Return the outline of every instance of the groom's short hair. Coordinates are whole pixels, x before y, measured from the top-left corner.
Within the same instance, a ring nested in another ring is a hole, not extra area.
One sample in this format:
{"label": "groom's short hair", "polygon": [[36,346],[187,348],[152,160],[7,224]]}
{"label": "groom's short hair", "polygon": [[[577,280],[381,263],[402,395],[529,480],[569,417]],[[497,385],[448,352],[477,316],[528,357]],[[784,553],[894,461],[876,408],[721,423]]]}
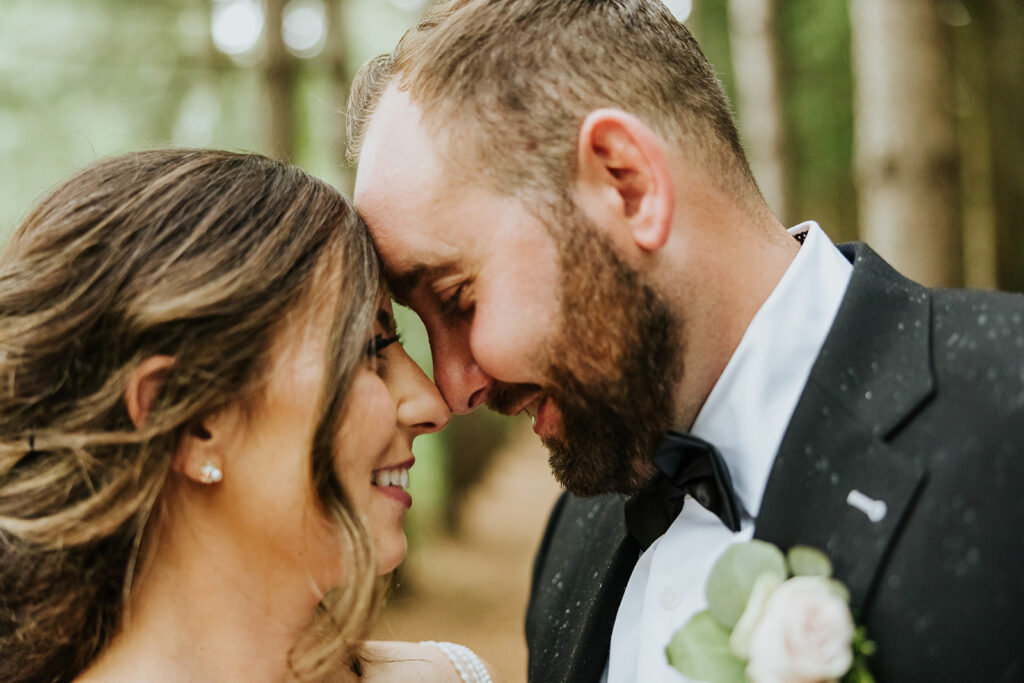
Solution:
{"label": "groom's short hair", "polygon": [[437,137],[449,171],[485,176],[503,194],[525,189],[555,200],[566,200],[576,177],[577,139],[581,123],[589,112],[603,107],[622,108],[641,119],[664,140],[705,169],[726,190],[747,198],[758,195],[723,88],[694,38],[659,0],[453,0],[435,5],[417,26],[407,32],[394,51],[367,62],[356,76],[349,101],[349,159],[357,160],[365,129],[384,90],[393,80],[420,106],[425,127]]}

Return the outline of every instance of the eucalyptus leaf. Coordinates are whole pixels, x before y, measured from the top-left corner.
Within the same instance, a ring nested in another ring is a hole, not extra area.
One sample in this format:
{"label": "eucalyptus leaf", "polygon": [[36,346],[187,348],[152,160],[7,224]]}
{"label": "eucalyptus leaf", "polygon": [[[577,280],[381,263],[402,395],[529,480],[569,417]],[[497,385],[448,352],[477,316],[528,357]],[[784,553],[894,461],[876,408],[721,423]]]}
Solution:
{"label": "eucalyptus leaf", "polygon": [[875,679],[864,663],[857,662],[851,669],[842,679],[842,683],[876,683]]}
{"label": "eucalyptus leaf", "polygon": [[831,592],[845,603],[849,604],[851,595],[848,588],[841,582],[835,579],[828,579],[828,586]]}
{"label": "eucalyptus leaf", "polygon": [[754,540],[749,542],[732,545],[725,550],[714,565],[706,585],[706,594],[710,612],[721,625],[729,629],[735,626],[747,605],[754,583],[761,574],[776,575],[782,582],[788,577],[785,557],[776,546],[762,541]]}
{"label": "eucalyptus leaf", "polygon": [[865,626],[860,626],[855,629],[854,639],[852,647],[856,655],[865,658],[872,656],[876,650],[876,643],[867,637]]}
{"label": "eucalyptus leaf", "polygon": [[810,546],[797,545],[790,548],[787,554],[787,560],[791,574],[795,576],[814,576],[831,577],[833,570],[831,561],[825,553]]}
{"label": "eucalyptus leaf", "polygon": [[665,651],[670,665],[693,680],[709,683],[745,683],[745,663],[732,653],[729,646],[729,632],[706,610],[697,614],[684,626],[676,632]]}

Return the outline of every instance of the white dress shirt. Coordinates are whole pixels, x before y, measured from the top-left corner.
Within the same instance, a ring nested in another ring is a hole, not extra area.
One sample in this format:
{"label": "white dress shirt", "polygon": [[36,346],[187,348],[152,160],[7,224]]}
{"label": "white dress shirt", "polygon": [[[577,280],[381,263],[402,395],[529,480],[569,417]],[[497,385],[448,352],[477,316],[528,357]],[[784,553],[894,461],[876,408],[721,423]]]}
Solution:
{"label": "white dress shirt", "polygon": [[630,577],[614,623],[608,664],[603,679],[610,683],[679,683],[691,680],[668,666],[664,650],[675,631],[706,606],[705,585],[714,561],[729,544],[751,540],[767,479],[788,423],[837,312],[853,269],[816,223],[807,222],[790,229],[791,234],[807,231],[803,246],[767,300],[757,312],[693,424],[691,433],[711,442],[719,449],[727,466],[742,509],[741,531],[732,533],[714,514],[690,499],[669,529],[642,554]]}

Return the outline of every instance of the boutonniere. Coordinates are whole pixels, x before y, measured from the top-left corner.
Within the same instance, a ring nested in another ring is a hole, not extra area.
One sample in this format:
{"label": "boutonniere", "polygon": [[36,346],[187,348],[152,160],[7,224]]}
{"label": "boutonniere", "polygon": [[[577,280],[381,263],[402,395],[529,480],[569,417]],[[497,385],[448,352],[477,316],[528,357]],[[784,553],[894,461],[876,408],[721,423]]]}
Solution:
{"label": "boutonniere", "polygon": [[856,627],[849,608],[848,588],[832,577],[832,563],[822,551],[805,546],[794,546],[785,556],[775,545],[757,540],[730,546],[716,561],[706,585],[708,609],[693,616],[673,637],[665,652],[671,665],[691,679],[715,683],[821,683],[840,681],[844,683],[874,683],[865,661],[874,652],[874,644],[867,639],[863,627]]}

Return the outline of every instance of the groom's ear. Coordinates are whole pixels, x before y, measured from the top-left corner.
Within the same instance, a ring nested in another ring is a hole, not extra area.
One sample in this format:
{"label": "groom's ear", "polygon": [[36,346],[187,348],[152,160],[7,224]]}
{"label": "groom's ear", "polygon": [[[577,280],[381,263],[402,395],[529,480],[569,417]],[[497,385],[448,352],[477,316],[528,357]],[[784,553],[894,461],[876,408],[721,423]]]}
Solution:
{"label": "groom's ear", "polygon": [[653,252],[663,247],[670,235],[675,196],[671,177],[660,140],[654,132],[640,120],[624,111],[613,109],[599,109],[590,113],[581,124],[578,145],[577,199],[590,216],[609,217],[622,228],[613,238],[617,243],[625,237],[643,252]]}

